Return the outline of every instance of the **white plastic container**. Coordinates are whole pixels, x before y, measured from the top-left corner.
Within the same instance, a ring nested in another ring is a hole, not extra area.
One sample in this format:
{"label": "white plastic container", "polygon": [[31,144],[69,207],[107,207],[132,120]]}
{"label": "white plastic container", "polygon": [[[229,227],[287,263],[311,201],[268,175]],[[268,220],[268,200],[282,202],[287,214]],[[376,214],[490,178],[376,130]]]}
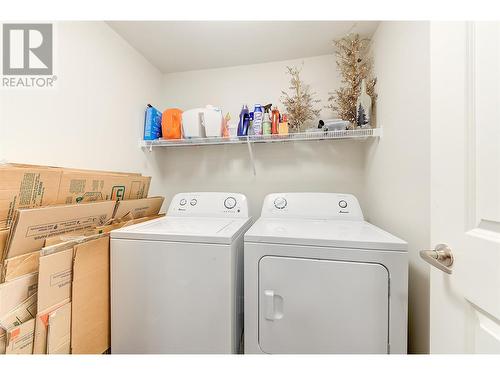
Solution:
{"label": "white plastic container", "polygon": [[202,112],[202,125],[204,126],[205,130],[206,137],[222,137],[222,127],[223,117],[221,109],[211,106],[207,106]]}
{"label": "white plastic container", "polygon": [[197,108],[189,110],[183,112],[182,117],[184,138],[194,138],[217,137],[221,137],[222,129],[222,124],[223,118],[221,109],[208,105],[204,108]]}

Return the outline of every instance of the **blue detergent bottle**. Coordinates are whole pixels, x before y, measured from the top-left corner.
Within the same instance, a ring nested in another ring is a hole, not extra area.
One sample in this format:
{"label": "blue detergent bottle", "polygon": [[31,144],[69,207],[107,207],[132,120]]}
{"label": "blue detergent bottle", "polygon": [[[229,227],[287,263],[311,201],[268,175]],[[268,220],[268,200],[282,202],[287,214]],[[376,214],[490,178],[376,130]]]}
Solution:
{"label": "blue detergent bottle", "polygon": [[248,131],[249,117],[249,110],[247,106],[248,105],[243,105],[240,114],[238,127],[237,132],[237,136],[247,136]]}

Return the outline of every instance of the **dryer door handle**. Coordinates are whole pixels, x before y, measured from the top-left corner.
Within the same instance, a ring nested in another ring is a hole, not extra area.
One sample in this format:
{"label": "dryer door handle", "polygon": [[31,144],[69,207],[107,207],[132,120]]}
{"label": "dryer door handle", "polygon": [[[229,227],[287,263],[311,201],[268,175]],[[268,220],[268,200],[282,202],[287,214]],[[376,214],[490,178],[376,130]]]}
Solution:
{"label": "dryer door handle", "polygon": [[275,294],[274,290],[264,290],[264,314],[266,320],[272,321],[281,319],[283,316],[283,300],[282,296]]}

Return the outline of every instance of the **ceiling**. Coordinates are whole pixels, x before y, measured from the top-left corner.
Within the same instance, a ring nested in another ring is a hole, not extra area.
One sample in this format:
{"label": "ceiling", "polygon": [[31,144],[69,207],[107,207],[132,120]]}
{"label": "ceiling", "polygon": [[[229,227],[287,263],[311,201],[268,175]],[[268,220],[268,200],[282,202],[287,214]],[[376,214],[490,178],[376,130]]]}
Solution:
{"label": "ceiling", "polygon": [[112,28],[162,72],[167,73],[261,63],[315,56],[333,53],[332,41],[350,32],[356,32],[366,36],[372,36],[379,23],[375,21],[360,21],[356,22],[346,21],[109,21],[108,23]]}

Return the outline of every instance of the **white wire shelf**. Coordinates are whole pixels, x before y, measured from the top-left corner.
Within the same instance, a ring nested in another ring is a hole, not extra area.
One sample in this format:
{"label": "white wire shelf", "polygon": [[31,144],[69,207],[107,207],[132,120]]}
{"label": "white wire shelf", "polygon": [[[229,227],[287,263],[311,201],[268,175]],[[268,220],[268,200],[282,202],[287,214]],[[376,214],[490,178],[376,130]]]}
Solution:
{"label": "white wire shelf", "polygon": [[217,137],[205,138],[196,138],[173,140],[160,139],[151,141],[140,140],[140,147],[152,149],[154,147],[173,147],[192,146],[213,145],[236,144],[261,143],[268,143],[283,142],[332,140],[351,139],[363,139],[379,137],[383,134],[381,128],[370,128],[366,129],[323,131],[311,132],[290,133],[287,135],[259,135],[228,138]]}

